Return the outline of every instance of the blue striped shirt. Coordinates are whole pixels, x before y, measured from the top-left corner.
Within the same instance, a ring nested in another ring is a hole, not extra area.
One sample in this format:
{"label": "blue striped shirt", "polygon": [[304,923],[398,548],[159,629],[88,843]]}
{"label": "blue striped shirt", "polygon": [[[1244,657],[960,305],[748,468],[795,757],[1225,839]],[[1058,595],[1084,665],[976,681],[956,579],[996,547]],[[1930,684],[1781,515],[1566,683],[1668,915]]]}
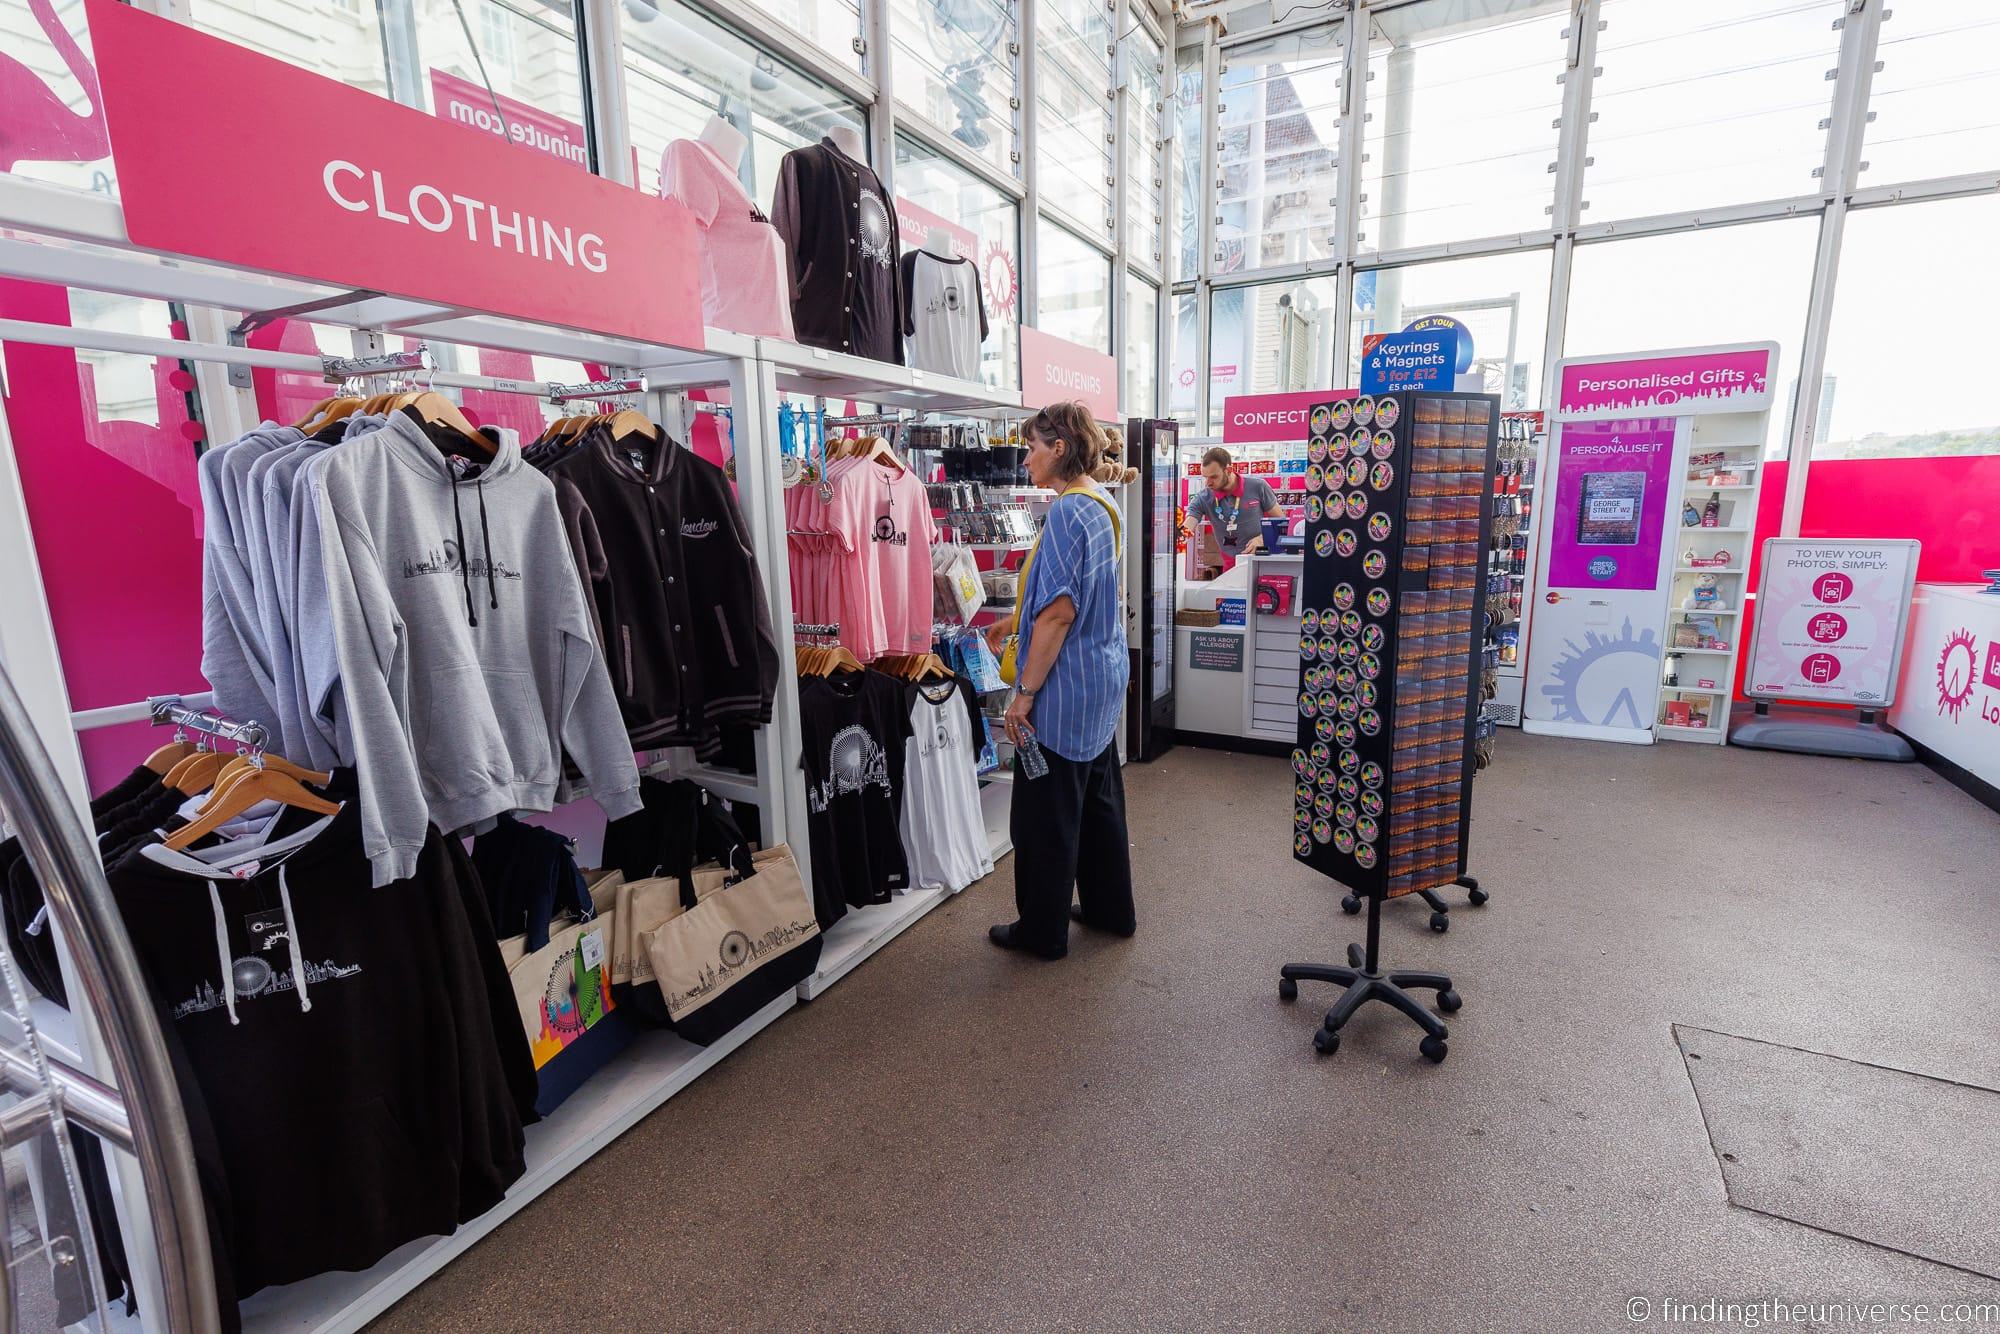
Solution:
{"label": "blue striped shirt", "polygon": [[1023,685],[1031,652],[1034,618],[1060,597],[1069,596],[1078,612],[1034,701],[1030,721],[1042,746],[1073,762],[1088,762],[1100,755],[1115,737],[1129,673],[1127,641],[1118,601],[1119,553],[1115,527],[1105,507],[1088,495],[1061,496],[1051,505],[1025,588],[1021,591],[1018,657]]}

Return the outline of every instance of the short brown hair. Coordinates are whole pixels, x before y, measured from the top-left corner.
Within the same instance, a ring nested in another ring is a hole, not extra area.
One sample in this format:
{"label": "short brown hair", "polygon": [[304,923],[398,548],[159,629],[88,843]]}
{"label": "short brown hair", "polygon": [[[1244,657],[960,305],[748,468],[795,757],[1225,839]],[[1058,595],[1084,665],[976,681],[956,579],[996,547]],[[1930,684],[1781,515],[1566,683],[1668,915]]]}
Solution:
{"label": "short brown hair", "polygon": [[1207,450],[1202,457],[1201,463],[1205,466],[1211,463],[1219,465],[1226,470],[1232,466],[1233,459],[1229,451],[1221,446],[1214,446]]}
{"label": "short brown hair", "polygon": [[1048,443],[1062,442],[1066,447],[1060,461],[1062,476],[1068,480],[1094,473],[1102,459],[1106,438],[1087,408],[1078,401],[1066,401],[1047,406],[1030,418],[1022,428],[1023,440],[1030,436]]}

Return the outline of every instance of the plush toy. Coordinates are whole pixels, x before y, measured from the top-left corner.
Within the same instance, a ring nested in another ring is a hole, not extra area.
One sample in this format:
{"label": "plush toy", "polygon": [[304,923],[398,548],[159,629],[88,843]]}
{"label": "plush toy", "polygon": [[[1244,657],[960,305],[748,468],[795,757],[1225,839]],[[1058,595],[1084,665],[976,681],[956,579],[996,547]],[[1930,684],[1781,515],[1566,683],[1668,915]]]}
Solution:
{"label": "plush toy", "polygon": [[1131,483],[1139,478],[1139,469],[1125,466],[1123,459],[1124,442],[1122,431],[1114,427],[1106,430],[1107,443],[1100,464],[1092,475],[1093,479],[1108,488]]}

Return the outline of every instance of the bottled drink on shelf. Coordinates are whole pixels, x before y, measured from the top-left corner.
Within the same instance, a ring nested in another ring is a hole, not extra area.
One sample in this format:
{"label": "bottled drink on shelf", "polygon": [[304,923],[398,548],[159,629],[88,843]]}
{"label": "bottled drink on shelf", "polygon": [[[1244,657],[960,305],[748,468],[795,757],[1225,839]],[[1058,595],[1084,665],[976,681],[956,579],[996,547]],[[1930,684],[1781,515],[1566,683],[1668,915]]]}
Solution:
{"label": "bottled drink on shelf", "polygon": [[1713,491],[1702,512],[1701,527],[1712,528],[1719,526],[1720,506],[1719,493]]}

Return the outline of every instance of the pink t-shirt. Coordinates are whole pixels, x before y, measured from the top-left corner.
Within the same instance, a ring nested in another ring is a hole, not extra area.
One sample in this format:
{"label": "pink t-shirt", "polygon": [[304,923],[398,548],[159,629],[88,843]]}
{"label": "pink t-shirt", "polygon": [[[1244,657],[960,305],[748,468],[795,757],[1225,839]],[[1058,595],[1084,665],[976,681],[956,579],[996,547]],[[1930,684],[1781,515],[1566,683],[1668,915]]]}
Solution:
{"label": "pink t-shirt", "polygon": [[795,340],[790,304],[788,257],[782,238],[747,194],[737,176],[709,146],[695,139],[670,142],[661,159],[662,194],[684,204],[693,213],[700,235],[703,322],[738,333]]}
{"label": "pink t-shirt", "polygon": [[887,653],[921,653],[930,650],[933,605],[931,551],[937,535],[925,487],[913,473],[862,460],[836,476],[837,493],[829,509],[830,525],[839,537],[838,602],[841,607],[841,642],[865,662]]}

